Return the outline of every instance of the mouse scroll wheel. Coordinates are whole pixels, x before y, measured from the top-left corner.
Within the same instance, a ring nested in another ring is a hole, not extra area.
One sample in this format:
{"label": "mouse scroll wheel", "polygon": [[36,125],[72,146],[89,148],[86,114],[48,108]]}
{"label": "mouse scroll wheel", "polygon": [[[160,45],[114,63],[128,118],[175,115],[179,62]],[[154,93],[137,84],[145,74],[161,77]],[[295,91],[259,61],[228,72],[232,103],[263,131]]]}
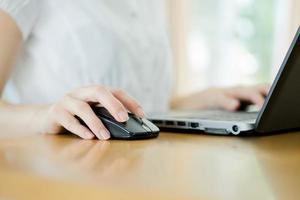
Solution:
{"label": "mouse scroll wheel", "polygon": [[140,117],[134,116],[132,117],[141,124],[143,124],[144,123],[142,119]]}

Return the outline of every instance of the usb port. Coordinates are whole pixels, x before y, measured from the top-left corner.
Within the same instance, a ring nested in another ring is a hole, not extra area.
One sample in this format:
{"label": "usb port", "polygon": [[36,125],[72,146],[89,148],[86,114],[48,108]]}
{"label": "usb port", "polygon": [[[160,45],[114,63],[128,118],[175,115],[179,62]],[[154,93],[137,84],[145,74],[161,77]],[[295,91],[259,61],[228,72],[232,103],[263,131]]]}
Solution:
{"label": "usb port", "polygon": [[165,124],[171,126],[175,124],[173,121],[168,121],[164,122],[167,123]]}
{"label": "usb port", "polygon": [[177,122],[177,125],[180,126],[186,126],[186,122]]}
{"label": "usb port", "polygon": [[191,128],[195,128],[199,127],[199,123],[195,122],[191,122],[190,125]]}
{"label": "usb port", "polygon": [[151,120],[153,123],[158,125],[163,124],[163,121],[161,120]]}

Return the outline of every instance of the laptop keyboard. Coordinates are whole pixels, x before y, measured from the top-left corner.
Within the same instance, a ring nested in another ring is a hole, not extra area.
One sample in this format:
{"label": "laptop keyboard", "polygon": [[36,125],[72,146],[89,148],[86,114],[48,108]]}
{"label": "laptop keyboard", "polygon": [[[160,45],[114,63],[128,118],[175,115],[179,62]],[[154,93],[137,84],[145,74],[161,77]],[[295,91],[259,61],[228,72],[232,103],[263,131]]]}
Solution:
{"label": "laptop keyboard", "polygon": [[186,118],[193,119],[197,119],[223,121],[251,121],[256,120],[257,116],[258,116],[258,112],[231,112],[225,111],[211,110],[209,111],[202,111],[193,113],[185,114],[181,113],[183,114],[176,113],[176,117]]}

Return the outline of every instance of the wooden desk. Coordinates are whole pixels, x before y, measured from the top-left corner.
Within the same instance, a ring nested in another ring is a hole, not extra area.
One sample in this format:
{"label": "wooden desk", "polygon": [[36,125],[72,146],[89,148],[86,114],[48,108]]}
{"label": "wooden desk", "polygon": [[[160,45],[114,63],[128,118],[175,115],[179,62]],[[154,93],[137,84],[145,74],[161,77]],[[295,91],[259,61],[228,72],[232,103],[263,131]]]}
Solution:
{"label": "wooden desk", "polygon": [[0,138],[0,199],[81,199],[173,199],[265,199],[298,199],[300,194],[300,133],[293,133],[270,136],[244,138],[201,135],[166,133],[161,133],[160,137],[156,139],[139,141],[86,141],[70,136],[26,136],[19,138]]}

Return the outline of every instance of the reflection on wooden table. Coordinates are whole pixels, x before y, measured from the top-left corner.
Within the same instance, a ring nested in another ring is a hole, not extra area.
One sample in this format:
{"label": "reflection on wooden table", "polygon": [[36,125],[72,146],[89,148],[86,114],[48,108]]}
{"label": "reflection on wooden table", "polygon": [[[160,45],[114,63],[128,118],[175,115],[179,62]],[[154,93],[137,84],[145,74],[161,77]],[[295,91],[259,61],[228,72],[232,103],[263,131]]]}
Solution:
{"label": "reflection on wooden table", "polygon": [[45,135],[23,136],[19,138],[4,137],[0,139],[0,199],[84,199],[178,199],[296,199],[300,194],[298,190],[300,183],[300,133],[293,133],[256,137],[235,137],[166,133],[162,133],[157,139],[134,141],[120,141],[114,140],[103,142],[95,140],[91,141],[82,140],[75,137],[66,135],[56,136]]}

